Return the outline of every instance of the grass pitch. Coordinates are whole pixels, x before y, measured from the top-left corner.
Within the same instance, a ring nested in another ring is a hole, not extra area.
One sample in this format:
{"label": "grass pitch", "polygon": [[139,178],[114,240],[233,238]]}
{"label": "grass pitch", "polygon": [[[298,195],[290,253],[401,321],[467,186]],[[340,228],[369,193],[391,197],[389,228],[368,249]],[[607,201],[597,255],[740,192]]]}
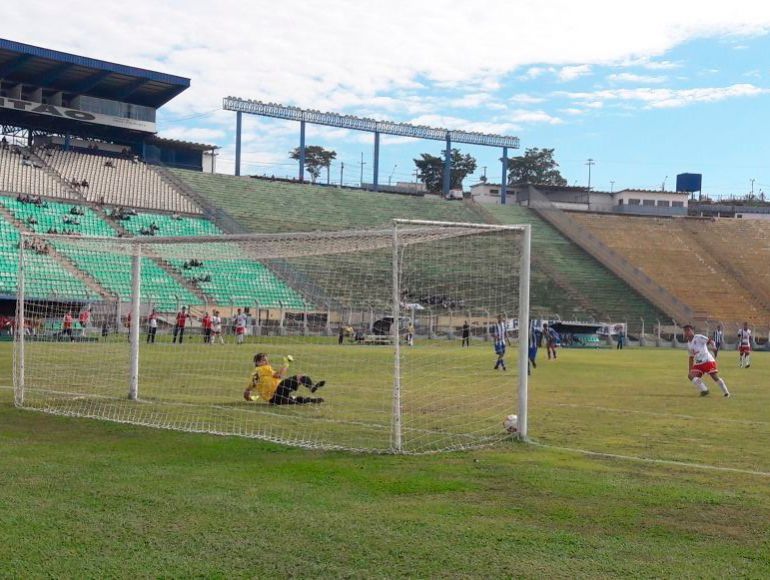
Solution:
{"label": "grass pitch", "polygon": [[[738,369],[735,353],[721,354],[722,373],[735,396],[725,401],[714,388],[710,397],[700,399],[685,377],[686,355],[683,351],[627,349],[623,351],[560,351],[558,361],[540,360],[530,385],[530,433],[536,445],[505,442],[487,450],[422,456],[379,456],[294,449],[247,439],[181,433],[79,419],[69,419],[13,409],[9,389],[0,390],[0,576],[143,577],[405,576],[648,577],[770,576],[770,420],[767,413],[770,355],[755,353],[752,369]],[[477,347],[465,356],[478,359],[479,373],[492,373],[489,348]],[[428,355],[457,360],[457,347],[424,347]],[[10,348],[2,345],[2,384],[10,383]],[[182,347],[193,358],[196,345]]]}

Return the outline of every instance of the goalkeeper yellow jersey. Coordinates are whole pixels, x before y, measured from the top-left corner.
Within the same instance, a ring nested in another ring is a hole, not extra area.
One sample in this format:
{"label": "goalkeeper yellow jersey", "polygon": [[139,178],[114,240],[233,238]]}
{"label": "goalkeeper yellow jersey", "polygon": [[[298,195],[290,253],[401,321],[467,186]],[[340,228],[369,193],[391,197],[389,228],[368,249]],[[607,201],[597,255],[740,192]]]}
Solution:
{"label": "goalkeeper yellow jersey", "polygon": [[257,366],[251,374],[251,379],[249,385],[250,388],[255,388],[261,398],[265,401],[269,401],[273,396],[277,389],[281,379],[275,378],[275,370],[269,364]]}

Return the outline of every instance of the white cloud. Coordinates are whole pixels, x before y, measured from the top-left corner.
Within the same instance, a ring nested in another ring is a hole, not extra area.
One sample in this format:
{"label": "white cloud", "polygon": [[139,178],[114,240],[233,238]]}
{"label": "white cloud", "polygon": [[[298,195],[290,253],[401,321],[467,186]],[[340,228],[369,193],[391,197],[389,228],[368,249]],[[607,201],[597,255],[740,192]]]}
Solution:
{"label": "white cloud", "polygon": [[537,78],[546,73],[549,69],[545,67],[534,66],[529,68],[519,77],[523,80],[532,80]]}
{"label": "white cloud", "polygon": [[516,94],[509,97],[509,101],[515,103],[524,105],[529,104],[537,104],[543,102],[545,99],[541,97],[537,97],[527,94]]}
{"label": "white cloud", "polygon": [[765,89],[749,84],[735,84],[727,87],[714,87],[687,89],[642,88],[602,90],[591,92],[571,92],[559,94],[579,102],[585,106],[590,107],[612,101],[621,102],[639,102],[647,109],[680,107],[695,103],[705,103],[722,101],[730,98],[751,97],[770,93],[770,89]]}
{"label": "white cloud", "polygon": [[649,84],[653,84],[665,82],[666,78],[665,76],[640,75],[631,73],[616,73],[608,75],[607,80],[614,83],[628,83]]}
{"label": "white cloud", "polygon": [[506,121],[497,122],[496,120],[486,121],[475,121],[468,119],[445,115],[435,114],[429,114],[420,116],[410,120],[409,122],[416,125],[424,125],[457,130],[472,131],[493,134],[503,134],[520,130],[520,125]]}
{"label": "white cloud", "polygon": [[650,70],[670,70],[684,67],[683,64],[679,62],[675,62],[668,60],[652,60],[648,57],[641,57],[643,58],[633,59],[623,62],[623,66],[631,67],[635,66],[644,68]]}
{"label": "white cloud", "polygon": [[[516,131],[525,123],[558,123],[562,120],[543,111],[501,113],[502,108],[537,104],[523,96],[498,96],[501,85],[515,77],[533,81],[549,74],[562,81],[574,80],[605,66],[636,66],[649,71],[676,69],[682,64],[664,59],[669,49],[697,38],[738,39],[770,31],[770,7],[754,0],[733,0],[727,10],[722,2],[650,0],[644,3],[608,2],[604,0],[528,2],[433,0],[428,4],[404,0],[384,2],[329,0],[317,6],[304,0],[203,1],[97,0],[67,0],[66,10],[52,10],[49,0],[27,0],[3,4],[3,24],[14,40],[114,62],[190,77],[193,85],[161,111],[159,124],[172,127],[164,135],[197,135],[177,126],[176,118],[220,108],[222,96],[233,95],[396,120],[426,118],[455,120],[465,130]],[[566,106],[572,109],[600,108],[607,102],[635,103],[654,108],[735,97],[765,91],[747,84],[731,87],[677,91],[652,88],[589,93]],[[249,155],[262,157],[271,147],[285,157],[285,145],[296,141],[296,127],[250,123]],[[232,113],[218,113],[189,122],[212,131],[208,142],[235,125]],[[482,122],[462,118],[465,113],[442,116],[452,98],[459,109],[472,109],[475,102],[497,114]],[[437,86],[461,89],[460,97],[436,96]],[[512,39],[507,49],[501,50],[499,39]],[[436,14],[441,14],[440,26],[436,25]]]}
{"label": "white cloud", "polygon": [[560,112],[564,114],[575,116],[580,115],[585,113],[584,109],[577,108],[571,107],[573,108],[569,108],[559,109],[559,113]]}
{"label": "white cloud", "polygon": [[[591,65],[612,64],[631,59],[649,59],[648,64],[674,46],[692,38],[750,35],[769,30],[770,12],[763,3],[735,0],[728,12],[720,3],[650,0],[643,4],[609,3],[596,0],[579,3],[563,0],[523,5],[482,0],[463,8],[452,0],[433,0],[430,11],[410,0],[396,0],[386,3],[327,0],[322,10],[311,10],[304,0],[238,2],[234,0],[157,3],[149,0],[134,0],[129,11],[124,1],[69,0],[67,12],[51,12],[48,0],[29,0],[3,7],[4,26],[20,41],[192,77],[192,88],[169,105],[174,111],[189,112],[217,106],[226,93],[323,108],[364,100],[392,91],[440,83],[480,84],[494,87],[498,78],[524,66],[533,78],[544,67],[557,67],[559,77],[565,81],[586,73]],[[510,36],[510,21],[517,21],[516,50],[501,50],[495,39]],[[441,27],[432,24],[435,13],[443,14]],[[447,42],[447,38],[476,40],[469,42]],[[549,34],[542,34],[542,22],[548,22]],[[361,26],[367,22],[377,22],[377,26]]]}
{"label": "white cloud", "polygon": [[591,67],[588,65],[577,65],[573,66],[565,66],[558,70],[556,74],[558,79],[563,82],[568,82],[591,73]]}
{"label": "white cloud", "polygon": [[456,99],[451,100],[448,104],[452,107],[457,108],[476,108],[487,104],[493,101],[493,97],[488,93],[470,93]]}
{"label": "white cloud", "polygon": [[561,119],[553,116],[541,110],[532,111],[532,110],[519,109],[508,113],[503,117],[509,121],[517,123],[542,123],[554,125],[564,123]]}

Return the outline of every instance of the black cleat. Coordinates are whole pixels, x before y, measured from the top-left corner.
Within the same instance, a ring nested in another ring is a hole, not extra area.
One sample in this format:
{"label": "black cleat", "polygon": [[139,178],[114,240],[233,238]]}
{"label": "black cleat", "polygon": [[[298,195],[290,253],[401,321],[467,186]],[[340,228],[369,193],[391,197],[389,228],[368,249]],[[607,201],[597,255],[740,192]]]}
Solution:
{"label": "black cleat", "polygon": [[710,390],[700,391],[700,396],[703,397],[708,396],[710,394]]}
{"label": "black cleat", "polygon": [[315,393],[317,389],[323,387],[325,384],[325,380],[322,380],[311,387],[310,391],[312,392],[310,393]]}

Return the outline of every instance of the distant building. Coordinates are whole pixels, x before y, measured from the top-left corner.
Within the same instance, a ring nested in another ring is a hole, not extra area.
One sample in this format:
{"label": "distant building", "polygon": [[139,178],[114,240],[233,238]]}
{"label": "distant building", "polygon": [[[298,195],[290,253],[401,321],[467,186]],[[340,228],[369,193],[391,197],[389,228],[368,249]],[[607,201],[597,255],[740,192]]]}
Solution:
{"label": "distant building", "polygon": [[[506,189],[506,202],[522,205],[529,205],[529,188],[534,187],[559,209],[573,211],[586,211],[631,214],[666,215],[686,215],[689,196],[687,192],[658,191],[634,189],[629,189],[613,192],[590,190],[585,187],[522,184],[510,184]],[[474,200],[480,203],[500,203],[500,184],[490,183],[477,183],[470,188]]]}
{"label": "distant building", "polygon": [[686,215],[690,193],[684,192],[626,189],[613,193],[615,211],[621,213],[664,215]]}

